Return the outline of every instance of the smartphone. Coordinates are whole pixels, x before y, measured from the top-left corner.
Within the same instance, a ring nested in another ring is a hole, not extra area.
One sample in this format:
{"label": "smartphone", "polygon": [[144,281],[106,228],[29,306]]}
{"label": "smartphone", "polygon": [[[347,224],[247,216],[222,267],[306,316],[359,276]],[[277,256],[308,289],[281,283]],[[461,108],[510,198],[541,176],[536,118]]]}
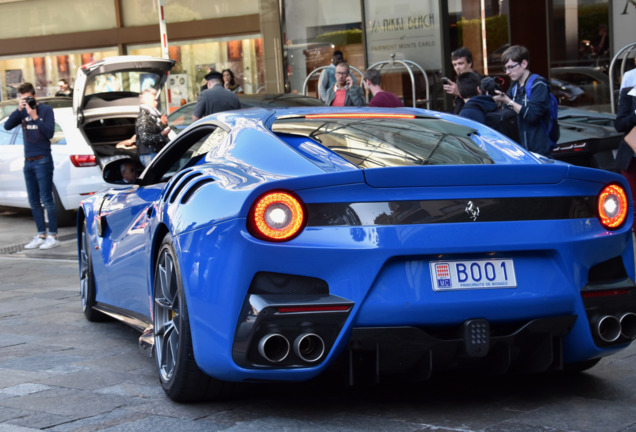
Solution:
{"label": "smartphone", "polygon": [[443,85],[447,85],[451,82],[450,81],[447,77],[443,77],[442,76],[441,81]]}

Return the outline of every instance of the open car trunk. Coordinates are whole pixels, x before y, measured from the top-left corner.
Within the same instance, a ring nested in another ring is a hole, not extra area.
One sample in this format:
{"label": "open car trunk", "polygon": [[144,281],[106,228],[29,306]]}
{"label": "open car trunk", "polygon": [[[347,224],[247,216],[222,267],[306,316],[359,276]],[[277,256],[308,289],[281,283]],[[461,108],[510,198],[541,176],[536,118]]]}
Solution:
{"label": "open car trunk", "polygon": [[147,88],[155,88],[160,96],[170,70],[174,64],[175,60],[143,56],[120,56],[108,58],[84,65],[78,70],[73,99],[73,109],[77,119],[77,126],[92,147],[101,166],[117,156],[136,156],[136,149],[117,149],[117,144],[132,137],[135,133],[135,122],[139,112],[139,94]]}
{"label": "open car trunk", "polygon": [[123,116],[114,118],[96,119],[92,121],[85,122],[80,128],[85,137],[90,144],[101,166],[113,159],[112,156],[136,156],[136,149],[127,149],[117,148],[116,145],[121,142],[129,139],[135,135],[135,122],[138,115],[132,116]]}

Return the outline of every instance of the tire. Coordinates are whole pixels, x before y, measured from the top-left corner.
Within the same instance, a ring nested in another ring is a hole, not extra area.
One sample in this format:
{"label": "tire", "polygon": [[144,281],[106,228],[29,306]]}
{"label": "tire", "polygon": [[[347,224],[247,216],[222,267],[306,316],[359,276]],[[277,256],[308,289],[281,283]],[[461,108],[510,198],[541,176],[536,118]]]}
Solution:
{"label": "tire", "polygon": [[80,289],[80,295],[83,312],[87,320],[93,322],[98,322],[107,321],[109,317],[93,308],[96,303],[96,290],[91,251],[86,221],[82,221],[82,228],[79,255]]}
{"label": "tire", "polygon": [[170,234],[163,239],[159,252],[155,268],[153,304],[154,346],[156,363],[162,388],[168,397],[177,402],[193,402],[211,399],[219,399],[229,394],[232,384],[219,381],[203,373],[197,365],[195,361],[190,330],[188,312],[182,283],[181,274]]}
{"label": "tire", "polygon": [[61,227],[73,226],[76,224],[77,212],[74,210],[66,210],[63,206],[58,193],[55,187],[53,187],[53,197],[56,209],[58,226]]}

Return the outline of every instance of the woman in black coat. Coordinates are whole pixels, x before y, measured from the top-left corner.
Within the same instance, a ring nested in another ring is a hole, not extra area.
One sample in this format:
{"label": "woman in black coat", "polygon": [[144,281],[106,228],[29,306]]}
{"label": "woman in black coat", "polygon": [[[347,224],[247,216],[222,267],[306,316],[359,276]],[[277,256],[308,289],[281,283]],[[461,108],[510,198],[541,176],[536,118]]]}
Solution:
{"label": "woman in black coat", "polygon": [[143,165],[147,166],[161,148],[169,142],[168,135],[171,129],[167,125],[167,117],[161,114],[157,109],[158,103],[156,99],[157,91],[153,88],[146,88],[140,95],[140,110],[135,125],[136,142],[139,158]]}

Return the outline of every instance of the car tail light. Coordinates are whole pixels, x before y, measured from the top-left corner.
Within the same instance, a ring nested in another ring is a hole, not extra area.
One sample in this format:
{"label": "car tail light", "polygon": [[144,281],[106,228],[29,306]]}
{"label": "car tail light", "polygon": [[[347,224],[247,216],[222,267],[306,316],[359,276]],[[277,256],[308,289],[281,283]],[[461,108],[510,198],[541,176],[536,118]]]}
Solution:
{"label": "car tail light", "polygon": [[95,156],[93,155],[72,155],[71,154],[70,159],[73,165],[77,167],[88,167],[95,166],[97,165]]}
{"label": "car tail light", "polygon": [[282,191],[273,191],[260,196],[252,206],[248,218],[249,226],[253,235],[264,240],[273,241],[286,241],[291,239],[298,235],[305,225],[306,219],[305,210],[300,200],[290,193]]}
{"label": "car tail light", "polygon": [[617,184],[610,184],[605,187],[598,196],[598,203],[597,207],[599,220],[605,229],[616,229],[620,227],[628,217],[628,200],[624,188]]}

